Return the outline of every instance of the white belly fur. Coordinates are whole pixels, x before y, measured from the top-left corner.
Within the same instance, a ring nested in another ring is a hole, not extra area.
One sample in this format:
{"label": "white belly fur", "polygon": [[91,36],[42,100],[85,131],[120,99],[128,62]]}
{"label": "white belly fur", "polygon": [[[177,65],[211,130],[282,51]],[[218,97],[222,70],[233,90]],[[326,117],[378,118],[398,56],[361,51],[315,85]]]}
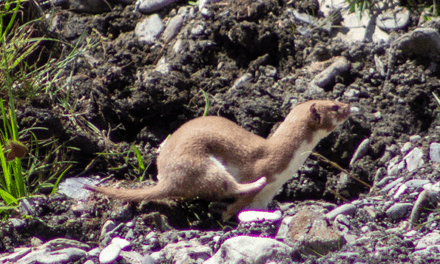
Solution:
{"label": "white belly fur", "polygon": [[268,184],[257,194],[253,202],[249,206],[249,208],[256,209],[266,209],[268,205],[276,194],[281,189],[285,182],[292,178],[308,157],[313,149],[320,140],[328,134],[324,131],[318,131],[322,133],[316,133],[314,138],[312,142],[308,143],[307,141],[302,142],[299,148],[294,155],[287,168],[282,172],[278,174],[274,175],[275,181]]}

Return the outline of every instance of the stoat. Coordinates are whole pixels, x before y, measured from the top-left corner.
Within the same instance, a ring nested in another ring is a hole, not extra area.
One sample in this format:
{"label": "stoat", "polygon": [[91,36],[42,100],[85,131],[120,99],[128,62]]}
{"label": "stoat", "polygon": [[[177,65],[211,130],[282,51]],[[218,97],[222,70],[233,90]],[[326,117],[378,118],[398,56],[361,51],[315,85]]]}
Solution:
{"label": "stoat", "polygon": [[201,197],[217,201],[227,198],[236,198],[235,202],[229,205],[223,215],[225,221],[244,208],[265,209],[278,191],[286,181],[293,177],[299,168],[305,161],[318,142],[346,120],[350,113],[350,107],[346,104],[338,102],[322,100],[313,100],[298,105],[293,108],[271,137],[266,139],[247,131],[233,122],[225,118],[216,116],[199,117],[186,123],[173,133],[161,150],[157,159],[158,173],[158,183],[154,186],[143,189],[119,189],[106,187],[86,186],[87,188],[118,199],[131,201],[154,200],[168,198],[192,198]]}

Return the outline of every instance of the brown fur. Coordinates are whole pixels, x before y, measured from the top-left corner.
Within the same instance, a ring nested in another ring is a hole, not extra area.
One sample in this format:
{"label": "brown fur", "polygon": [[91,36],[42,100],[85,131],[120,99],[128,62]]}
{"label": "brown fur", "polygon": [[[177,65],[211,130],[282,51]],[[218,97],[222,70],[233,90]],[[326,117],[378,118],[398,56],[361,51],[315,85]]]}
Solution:
{"label": "brown fur", "polygon": [[157,159],[158,173],[158,181],[157,185],[143,189],[119,189],[104,187],[87,186],[86,188],[99,192],[118,199],[138,201],[145,200],[154,200],[175,197],[187,198],[204,197],[208,199],[215,200],[234,197],[238,199],[235,203],[229,206],[223,217],[227,219],[252,202],[254,197],[269,183],[276,181],[276,176],[286,170],[290,161],[298,157],[296,153],[300,146],[304,142],[316,145],[313,136],[319,132],[318,141],[332,131],[349,116],[349,105],[330,101],[315,100],[300,104],[293,109],[271,137],[266,139],[249,132],[226,118],[214,116],[196,118],[181,126],[166,142]]}

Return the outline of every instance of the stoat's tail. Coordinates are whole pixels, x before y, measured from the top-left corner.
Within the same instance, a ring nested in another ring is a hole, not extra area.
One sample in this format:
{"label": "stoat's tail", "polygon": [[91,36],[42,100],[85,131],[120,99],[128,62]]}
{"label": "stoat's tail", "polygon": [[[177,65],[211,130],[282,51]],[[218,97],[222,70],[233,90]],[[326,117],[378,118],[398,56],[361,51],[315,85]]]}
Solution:
{"label": "stoat's tail", "polygon": [[84,186],[84,188],[89,190],[98,192],[117,199],[128,201],[145,201],[161,199],[168,198],[167,192],[164,187],[159,184],[154,186],[150,186],[142,189],[120,189],[108,187],[102,187],[87,185]]}

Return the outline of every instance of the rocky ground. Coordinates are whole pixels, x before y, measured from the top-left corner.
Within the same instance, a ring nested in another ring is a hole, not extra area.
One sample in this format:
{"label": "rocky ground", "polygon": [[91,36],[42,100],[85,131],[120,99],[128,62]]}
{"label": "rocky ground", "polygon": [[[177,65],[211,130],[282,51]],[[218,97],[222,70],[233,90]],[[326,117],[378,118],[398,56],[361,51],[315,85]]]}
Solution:
{"label": "rocky ground", "polygon": [[[42,25],[51,37],[61,40],[56,47],[64,57],[76,46],[83,53],[66,66],[55,87],[56,96],[40,95],[36,98],[18,101],[17,114],[21,130],[33,126],[50,128],[36,132],[38,140],[55,138],[63,145],[77,148],[64,154],[63,160],[76,161],[56,194],[49,195],[43,188],[35,196],[22,200],[20,207],[0,224],[0,263],[335,263],[432,263],[440,260],[440,233],[438,208],[440,148],[438,106],[433,93],[440,94],[439,70],[440,52],[440,20],[434,17],[427,19],[420,7],[430,2],[424,2],[409,11],[389,3],[359,17],[348,13],[343,3],[316,5],[317,1],[232,0],[191,2],[185,1],[65,1],[39,2],[40,11],[46,20]],[[252,213],[240,215],[241,219],[221,223],[219,216],[223,205],[202,200],[149,202],[140,204],[121,202],[88,192],[80,187],[86,183],[137,189],[152,184],[157,174],[155,160],[160,144],[183,123],[204,113],[206,102],[210,104],[207,114],[225,116],[250,131],[266,138],[295,104],[312,99],[330,99],[350,103],[353,112],[348,121],[318,145],[316,152],[276,197],[271,207],[271,214]],[[139,168],[133,145],[142,154],[145,170]]]}

